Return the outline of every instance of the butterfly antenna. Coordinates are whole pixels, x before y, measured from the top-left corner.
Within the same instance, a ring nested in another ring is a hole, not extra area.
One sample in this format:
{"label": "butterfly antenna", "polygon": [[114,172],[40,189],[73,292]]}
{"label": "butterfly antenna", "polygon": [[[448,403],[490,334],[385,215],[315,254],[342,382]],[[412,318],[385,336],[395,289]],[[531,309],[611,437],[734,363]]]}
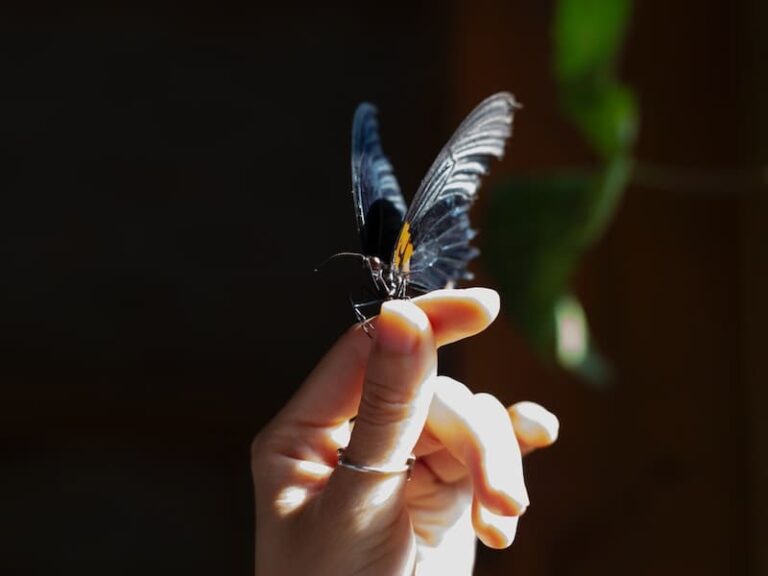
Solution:
{"label": "butterfly antenna", "polygon": [[359,258],[364,261],[365,259],[365,255],[359,253],[345,252],[340,252],[331,256],[315,267],[314,271],[317,272],[331,261],[337,258],[342,257],[352,257]]}

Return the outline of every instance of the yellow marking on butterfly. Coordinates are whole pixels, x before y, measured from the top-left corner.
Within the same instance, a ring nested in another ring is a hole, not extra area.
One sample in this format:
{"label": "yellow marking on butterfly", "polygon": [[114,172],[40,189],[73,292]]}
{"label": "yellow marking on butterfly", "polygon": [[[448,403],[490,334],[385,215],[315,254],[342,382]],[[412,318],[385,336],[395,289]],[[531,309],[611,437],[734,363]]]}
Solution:
{"label": "yellow marking on butterfly", "polygon": [[408,272],[409,263],[414,250],[409,229],[410,227],[408,222],[405,222],[398,238],[398,240],[393,257],[393,266],[400,269],[404,272]]}

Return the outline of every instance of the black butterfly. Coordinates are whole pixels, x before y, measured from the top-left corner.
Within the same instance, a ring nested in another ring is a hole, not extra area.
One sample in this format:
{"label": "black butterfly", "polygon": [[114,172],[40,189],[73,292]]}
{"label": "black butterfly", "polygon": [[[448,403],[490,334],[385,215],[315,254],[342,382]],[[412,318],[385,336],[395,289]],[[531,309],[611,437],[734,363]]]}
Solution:
{"label": "black butterfly", "polygon": [[473,278],[467,270],[467,263],[480,252],[469,244],[477,233],[470,227],[468,212],[475,198],[481,177],[487,172],[490,158],[502,158],[506,141],[510,137],[514,110],[519,106],[510,93],[498,93],[488,98],[476,107],[462,123],[441,151],[427,173],[407,210],[391,165],[382,150],[378,131],[377,110],[372,104],[361,103],[355,112],[352,135],[352,168],[353,198],[362,245],[364,266],[369,273],[378,299],[373,302],[353,304],[354,310],[361,322],[366,320],[359,308],[385,300],[406,297],[413,293],[454,286],[460,280]]}

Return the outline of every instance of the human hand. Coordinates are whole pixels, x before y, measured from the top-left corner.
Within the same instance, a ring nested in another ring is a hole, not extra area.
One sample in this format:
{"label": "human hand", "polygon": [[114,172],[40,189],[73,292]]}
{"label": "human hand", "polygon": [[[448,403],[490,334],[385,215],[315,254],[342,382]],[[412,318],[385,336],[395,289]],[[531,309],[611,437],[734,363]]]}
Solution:
{"label": "human hand", "polygon": [[[519,517],[529,504],[523,477],[521,455],[556,440],[558,419],[535,403],[519,403],[508,410],[491,394],[474,394],[462,383],[436,375],[436,348],[483,331],[499,313],[498,295],[489,289],[439,290],[410,301],[396,300],[383,303],[372,342],[358,325],[342,337],[317,366],[293,398],[252,443],[252,464],[256,501],[256,572],[257,576],[330,575],[469,575],[474,562],[475,535],[487,545],[499,549],[511,545]],[[413,452],[417,457],[410,482],[405,473],[379,474],[337,466],[337,448],[345,447],[345,461],[359,465],[390,468],[402,466]]]}

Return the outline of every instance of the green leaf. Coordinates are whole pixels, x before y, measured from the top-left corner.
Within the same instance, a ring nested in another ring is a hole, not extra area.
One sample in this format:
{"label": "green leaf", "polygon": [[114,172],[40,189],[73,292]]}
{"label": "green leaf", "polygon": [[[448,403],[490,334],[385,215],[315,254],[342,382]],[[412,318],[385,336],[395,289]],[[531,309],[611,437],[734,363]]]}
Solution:
{"label": "green leaf", "polygon": [[[631,166],[629,159],[618,158],[603,170],[594,172],[571,172],[509,179],[495,188],[489,196],[489,208],[484,230],[485,241],[483,249],[487,266],[500,288],[504,309],[535,349],[545,358],[557,361],[558,325],[556,312],[558,305],[569,291],[568,286],[573,272],[585,250],[602,234],[620,200]],[[588,360],[594,364],[595,356],[591,355]]]}
{"label": "green leaf", "polygon": [[589,214],[582,224],[582,239],[584,246],[588,247],[599,240],[611,220],[620,202],[630,178],[634,162],[629,156],[617,155],[611,159],[603,169],[596,174],[593,184]]}
{"label": "green leaf", "polygon": [[490,194],[488,218],[485,224],[483,252],[490,272],[495,276],[502,293],[502,301],[504,308],[535,348],[547,358],[553,358],[556,333],[556,329],[553,311],[556,303],[565,290],[573,268],[584,247],[583,229],[592,205],[590,198],[595,178],[587,174],[544,174],[538,177],[509,179]]}
{"label": "green leaf", "polygon": [[624,86],[617,83],[602,82],[595,84],[572,85],[562,89],[561,99],[565,112],[578,128],[594,150],[603,158],[610,158],[619,154],[626,154],[632,147],[636,138],[638,126],[638,110],[633,93]]}
{"label": "green leaf", "polygon": [[579,302],[569,293],[568,286],[573,272],[585,250],[602,235],[622,197],[632,166],[631,151],[637,137],[638,112],[634,94],[616,79],[615,70],[631,7],[631,0],[558,0],[553,28],[555,47],[555,71],[562,109],[600,158],[602,167],[594,172],[572,172],[511,179],[499,186],[490,197],[484,249],[487,265],[501,287],[503,307],[539,354],[594,382],[604,382],[609,376],[608,366],[590,343],[587,318]]}
{"label": "green leaf", "polygon": [[582,81],[586,78],[606,77],[612,73],[623,38],[631,7],[631,0],[560,0],[557,4],[554,25],[555,59],[557,79],[562,85]]}
{"label": "green leaf", "polygon": [[609,158],[617,154],[625,154],[633,145],[636,137],[638,122],[637,107],[633,93],[615,79],[615,68],[631,8],[631,0],[559,0],[553,26],[555,46],[555,69],[560,91],[560,100],[565,113],[575,124],[594,150],[603,158]]}

